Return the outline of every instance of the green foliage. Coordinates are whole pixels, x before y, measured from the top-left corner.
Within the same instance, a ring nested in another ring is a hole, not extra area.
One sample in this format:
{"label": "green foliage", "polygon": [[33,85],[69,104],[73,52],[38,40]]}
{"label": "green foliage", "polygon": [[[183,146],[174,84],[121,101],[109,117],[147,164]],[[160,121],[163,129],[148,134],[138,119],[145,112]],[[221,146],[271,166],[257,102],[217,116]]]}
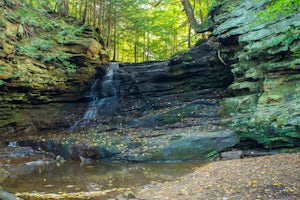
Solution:
{"label": "green foliage", "polygon": [[[40,61],[45,64],[51,64],[61,68],[68,74],[76,73],[76,66],[69,61],[71,55],[63,51],[59,51],[59,46],[73,40],[78,40],[87,27],[85,26],[80,27],[77,25],[68,24],[60,18],[56,18],[49,15],[44,14],[43,10],[38,11],[30,7],[22,6],[12,12],[3,12],[6,19],[14,23],[22,25],[24,30],[24,35],[28,37],[18,42],[15,48],[17,55],[25,55],[32,58]],[[7,35],[0,34],[1,37],[11,37],[7,34],[11,33],[4,33]]]}
{"label": "green foliage", "polygon": [[266,6],[266,8],[265,10],[258,13],[258,16],[263,20],[271,20],[275,19],[279,16],[282,15],[289,16],[293,14],[293,13],[298,11],[299,12],[300,1],[298,0],[273,0],[275,1],[270,1],[270,4]]}
{"label": "green foliage", "polygon": [[[0,18],[0,30],[1,30],[5,27],[5,23],[3,19],[4,18]],[[1,8],[0,11],[1,13]]]}
{"label": "green foliage", "polygon": [[219,154],[217,150],[213,150],[215,151],[212,151],[205,156],[207,158],[213,157]]}
{"label": "green foliage", "polygon": [[250,139],[255,141],[259,144],[261,144],[266,148],[272,149],[280,147],[295,147],[300,145],[300,136],[294,126],[288,127],[280,127],[276,128],[271,126],[270,124],[258,123],[253,123],[253,121],[247,121],[247,119],[236,119],[235,124],[232,125],[232,127],[238,134],[241,139],[245,138],[246,139]]}
{"label": "green foliage", "polygon": [[[116,60],[131,61],[159,60],[168,58],[178,52],[186,49],[190,43],[192,45],[203,35],[195,34],[192,30],[191,34],[187,34],[189,30],[189,24],[187,18],[180,1],[166,0],[158,2],[142,0],[138,1],[134,0],[107,0],[102,2],[102,10],[100,14],[100,1],[96,1],[96,10],[94,10],[94,1],[88,1],[87,18],[84,22],[89,25],[100,28],[101,33],[112,54],[116,53]],[[58,0],[31,0],[18,2],[9,0],[14,6],[15,12],[6,12],[5,14],[10,21],[22,24],[27,37],[40,34],[38,32],[50,32],[57,31],[57,37],[59,42],[64,43],[77,37],[84,32],[84,28],[80,28],[63,22],[63,20],[53,20],[49,13],[54,12],[62,16],[66,10],[61,6],[62,1]],[[217,4],[215,0],[207,0],[205,1],[196,1],[192,4],[197,21],[203,23],[208,13],[209,7]],[[78,20],[82,20],[83,13],[85,5],[77,1],[69,1],[69,17],[65,16],[65,20],[69,22]]]}
{"label": "green foliage", "polygon": [[35,37],[30,40],[26,41],[26,43],[22,43],[18,45],[16,49],[18,54],[22,55],[26,55],[35,59],[41,59],[41,54],[46,52],[53,47],[55,43],[50,39],[47,40],[43,38],[39,37]]}
{"label": "green foliage", "polygon": [[3,85],[5,85],[7,83],[5,82],[6,81],[0,80],[0,86]]}
{"label": "green foliage", "polygon": [[293,153],[300,152],[300,147],[295,147],[297,148],[284,148],[279,151],[282,153]]}
{"label": "green foliage", "polygon": [[81,39],[79,38],[83,35],[82,34],[87,27],[86,25],[79,27],[75,25],[69,24],[64,24],[61,29],[62,30],[58,32],[57,37],[59,41],[60,44],[65,44],[72,40]]}
{"label": "green foliage", "polygon": [[25,40],[24,42],[19,44],[16,49],[17,50],[17,54],[22,55],[26,55],[34,59],[39,60],[43,63],[46,64],[51,64],[61,68],[64,69],[67,74],[71,74],[76,72],[76,66],[69,61],[71,55],[63,51],[51,49],[56,47],[59,45],[53,40],[55,39],[49,36],[41,36],[39,37],[34,37],[29,40]]}

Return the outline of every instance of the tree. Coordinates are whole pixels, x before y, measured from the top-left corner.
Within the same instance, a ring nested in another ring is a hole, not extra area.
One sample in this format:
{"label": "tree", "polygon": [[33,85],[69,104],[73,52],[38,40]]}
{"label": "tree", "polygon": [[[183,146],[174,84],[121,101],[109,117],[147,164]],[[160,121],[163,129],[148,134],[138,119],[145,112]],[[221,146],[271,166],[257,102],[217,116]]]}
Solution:
{"label": "tree", "polygon": [[189,21],[191,28],[197,33],[201,33],[209,31],[210,29],[207,23],[204,23],[203,16],[202,14],[202,18],[201,23],[198,23],[194,15],[194,11],[189,1],[190,0],[181,0],[183,6]]}
{"label": "tree", "polygon": [[85,0],[85,5],[82,19],[82,23],[85,24],[87,15],[88,5],[89,1],[87,0]]}
{"label": "tree", "polygon": [[[196,34],[192,29],[188,35],[189,25],[185,12],[182,11],[182,5],[180,1],[168,0],[76,0],[23,0],[23,2],[36,8],[48,9],[56,12],[63,16],[71,18],[76,18],[81,21],[81,24],[89,25],[91,29],[95,30],[97,35],[103,38],[98,37],[101,44],[107,46],[113,60],[120,60],[129,62],[136,61],[157,60],[166,59],[178,52],[192,46],[202,35]],[[203,13],[203,17],[205,18],[207,6],[200,4],[200,0],[193,0],[193,7],[195,16],[199,16],[199,10]],[[212,1],[210,0],[201,0],[201,2]]]}

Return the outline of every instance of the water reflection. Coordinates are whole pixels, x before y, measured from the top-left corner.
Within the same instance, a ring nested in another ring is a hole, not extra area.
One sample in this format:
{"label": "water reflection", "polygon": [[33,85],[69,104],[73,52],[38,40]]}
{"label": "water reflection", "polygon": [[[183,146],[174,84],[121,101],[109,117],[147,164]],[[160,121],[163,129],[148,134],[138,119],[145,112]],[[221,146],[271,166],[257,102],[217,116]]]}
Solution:
{"label": "water reflection", "polygon": [[12,174],[4,182],[0,183],[2,188],[11,193],[20,192],[68,192],[91,191],[97,191],[118,188],[122,188],[138,186],[147,184],[153,181],[161,181],[170,180],[193,171],[194,168],[202,166],[200,163],[153,163],[135,164],[113,163],[95,163],[82,165],[77,162],[68,162],[61,165],[53,164],[28,166],[24,165],[19,165],[7,167],[5,168]]}

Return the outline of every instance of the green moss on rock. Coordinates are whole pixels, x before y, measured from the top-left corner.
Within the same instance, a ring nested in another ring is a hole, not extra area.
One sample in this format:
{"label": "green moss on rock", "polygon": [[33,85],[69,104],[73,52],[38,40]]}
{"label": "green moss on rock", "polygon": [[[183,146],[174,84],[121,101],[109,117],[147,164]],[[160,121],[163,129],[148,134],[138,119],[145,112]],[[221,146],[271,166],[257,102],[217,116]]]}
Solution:
{"label": "green moss on rock", "polygon": [[[210,17],[214,24],[213,34],[220,42],[222,50],[227,58],[231,61],[230,65],[234,78],[234,83],[228,88],[233,96],[225,99],[223,103],[222,111],[232,116],[232,121],[228,123],[233,129],[237,131],[242,140],[254,140],[268,148],[293,147],[299,146],[299,114],[300,107],[299,64],[300,56],[299,52],[300,32],[300,15],[295,12],[288,15],[280,15],[275,19],[263,21],[257,13],[261,13],[266,5],[271,2],[270,0],[256,1],[235,1],[225,0],[220,3],[218,8],[219,13]],[[236,8],[231,10],[226,9],[233,5]],[[220,12],[226,10],[228,12]]]}

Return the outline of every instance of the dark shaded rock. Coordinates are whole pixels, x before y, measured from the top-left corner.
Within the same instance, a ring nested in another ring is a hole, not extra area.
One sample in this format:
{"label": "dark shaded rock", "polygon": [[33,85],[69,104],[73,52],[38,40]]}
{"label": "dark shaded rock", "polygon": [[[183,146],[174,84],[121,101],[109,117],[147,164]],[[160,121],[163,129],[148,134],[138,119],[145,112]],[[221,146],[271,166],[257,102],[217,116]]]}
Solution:
{"label": "dark shaded rock", "polygon": [[18,157],[22,157],[34,155],[34,150],[30,147],[9,147],[5,148],[0,148],[0,158],[6,157],[7,158]]}
{"label": "dark shaded rock", "polygon": [[[169,109],[176,106],[180,106],[185,102],[192,102],[198,99],[204,102],[213,102],[213,100],[220,99],[226,96],[226,89],[228,85],[232,83],[233,78],[229,69],[216,61],[216,52],[214,49],[214,45],[211,41],[207,41],[184,53],[179,54],[170,59],[170,61],[160,62],[153,62],[133,64],[125,63],[121,63],[119,68],[114,75],[114,82],[118,99],[118,104],[113,109],[110,107],[106,108],[115,111],[111,114],[122,116],[122,124],[127,123],[131,126],[137,127],[141,126],[146,127],[150,127],[161,126],[167,123],[166,116],[162,116],[161,114],[149,115],[150,111],[155,112],[162,109]],[[190,112],[191,108],[186,107],[186,111],[182,110],[183,113]],[[166,115],[173,115],[169,111]],[[177,114],[182,114],[179,109]],[[186,117],[178,117],[181,119]],[[171,119],[168,123],[172,123]]]}
{"label": "dark shaded rock", "polygon": [[72,160],[87,159],[98,160],[102,159],[106,159],[111,157],[115,155],[117,153],[109,151],[106,147],[91,144],[91,141],[86,140],[83,140],[76,142],[69,146],[68,153],[69,151],[69,158],[74,159]]}
{"label": "dark shaded rock", "polygon": [[255,157],[259,156],[274,155],[279,153],[277,152],[265,151],[253,150],[247,150],[243,152],[244,156],[249,157]]}

